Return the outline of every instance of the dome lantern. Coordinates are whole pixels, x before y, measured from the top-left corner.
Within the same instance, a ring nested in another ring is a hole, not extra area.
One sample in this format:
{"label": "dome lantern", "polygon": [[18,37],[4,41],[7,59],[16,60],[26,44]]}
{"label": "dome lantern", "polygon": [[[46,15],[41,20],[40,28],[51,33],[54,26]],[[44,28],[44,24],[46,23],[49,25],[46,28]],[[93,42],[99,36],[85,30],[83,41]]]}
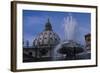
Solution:
{"label": "dome lantern", "polygon": [[52,31],[52,27],[49,19],[48,17],[48,21],[45,26],[45,31],[49,31],[48,30]]}

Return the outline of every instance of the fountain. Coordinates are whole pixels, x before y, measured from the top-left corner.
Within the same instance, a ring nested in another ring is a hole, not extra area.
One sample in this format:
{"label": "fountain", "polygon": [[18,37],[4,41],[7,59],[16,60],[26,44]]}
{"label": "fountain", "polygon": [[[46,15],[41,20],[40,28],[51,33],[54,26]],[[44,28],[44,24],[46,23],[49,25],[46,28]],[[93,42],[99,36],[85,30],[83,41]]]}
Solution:
{"label": "fountain", "polygon": [[80,44],[76,42],[78,42],[77,39],[77,33],[78,29],[76,19],[75,21],[75,17],[74,19],[70,13],[69,16],[66,18],[64,18],[64,25],[63,23],[65,36],[64,40],[59,43],[54,49],[54,55],[53,53],[54,57],[53,55],[53,60],[58,60],[63,59],[70,60],[74,60],[75,59],[75,55],[79,53],[84,51],[83,46]]}

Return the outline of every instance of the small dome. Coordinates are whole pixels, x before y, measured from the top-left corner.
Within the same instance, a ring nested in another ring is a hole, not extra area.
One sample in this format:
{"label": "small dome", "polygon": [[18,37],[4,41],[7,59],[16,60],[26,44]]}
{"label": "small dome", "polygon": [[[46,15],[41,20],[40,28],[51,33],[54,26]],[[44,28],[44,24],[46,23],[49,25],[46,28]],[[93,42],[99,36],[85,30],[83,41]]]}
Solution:
{"label": "small dome", "polygon": [[58,35],[54,32],[53,32],[51,24],[49,20],[48,21],[45,26],[45,31],[41,32],[35,39],[33,42],[33,45],[36,47],[41,48],[45,47],[46,48],[54,47],[56,45],[60,42],[60,39]]}

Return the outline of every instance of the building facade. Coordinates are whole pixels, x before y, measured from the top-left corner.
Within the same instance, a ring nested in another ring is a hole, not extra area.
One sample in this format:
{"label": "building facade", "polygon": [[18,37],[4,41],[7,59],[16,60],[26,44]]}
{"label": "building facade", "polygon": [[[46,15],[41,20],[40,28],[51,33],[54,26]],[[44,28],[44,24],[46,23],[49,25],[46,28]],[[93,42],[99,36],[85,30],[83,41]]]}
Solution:
{"label": "building facade", "polygon": [[89,33],[85,35],[85,39],[86,45],[86,50],[91,50],[91,34]]}

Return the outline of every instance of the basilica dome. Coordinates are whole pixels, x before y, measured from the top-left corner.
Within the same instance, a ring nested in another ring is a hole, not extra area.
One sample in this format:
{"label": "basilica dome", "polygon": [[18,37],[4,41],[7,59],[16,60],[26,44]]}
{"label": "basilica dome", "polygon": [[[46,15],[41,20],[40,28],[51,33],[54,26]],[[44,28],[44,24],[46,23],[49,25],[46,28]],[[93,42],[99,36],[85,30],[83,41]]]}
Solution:
{"label": "basilica dome", "polygon": [[33,45],[38,48],[48,48],[56,46],[58,43],[59,45],[60,40],[59,35],[58,37],[57,32],[56,34],[53,30],[50,22],[48,18],[47,24],[46,22],[44,31],[37,35],[37,36],[33,42]]}

